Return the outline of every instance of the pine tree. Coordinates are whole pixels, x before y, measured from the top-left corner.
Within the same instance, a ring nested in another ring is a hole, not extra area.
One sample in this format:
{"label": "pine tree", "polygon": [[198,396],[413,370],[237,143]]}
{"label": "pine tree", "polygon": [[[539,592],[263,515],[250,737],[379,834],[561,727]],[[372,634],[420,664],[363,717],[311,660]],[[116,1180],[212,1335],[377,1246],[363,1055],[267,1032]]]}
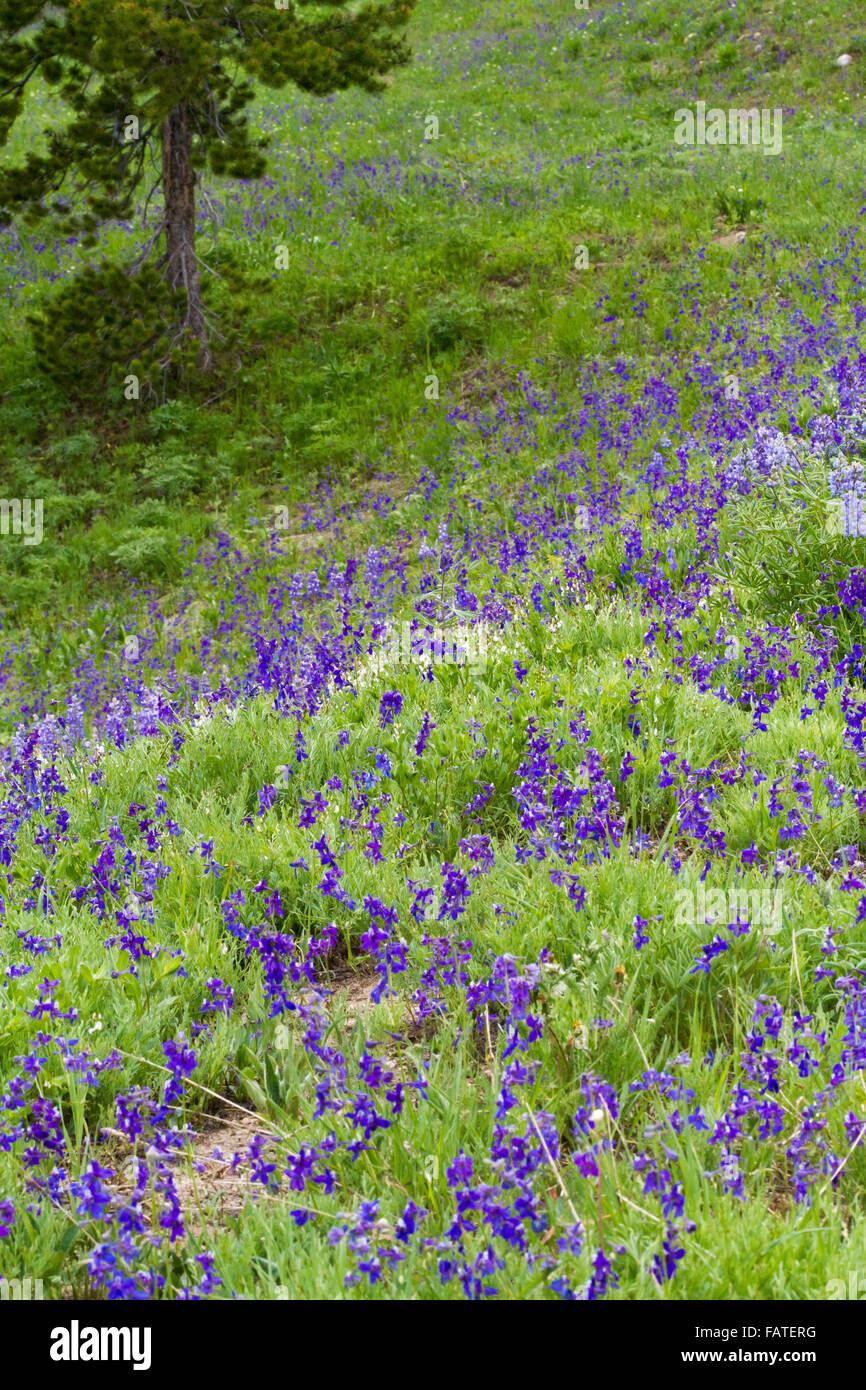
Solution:
{"label": "pine tree", "polygon": [[248,179],[264,174],[266,140],[250,129],[248,108],[258,83],[277,89],[291,82],[306,92],[323,95],[355,85],[374,92],[383,88],[382,75],[409,58],[402,32],[415,0],[379,0],[359,6],[346,0],[115,0],[0,0],[0,144],[5,144],[24,104],[27,87],[38,75],[63,99],[63,124],[44,128],[44,150],[30,151],[18,166],[0,171],[0,226],[18,214],[29,223],[52,214],[63,231],[78,233],[92,246],[101,219],[130,219],[148,182],[147,201],[161,193],[161,216],[146,253],[154,253],[170,290],[184,306],[178,330],[197,339],[200,366],[208,367],[210,354],[195,242],[195,193],[198,171]]}

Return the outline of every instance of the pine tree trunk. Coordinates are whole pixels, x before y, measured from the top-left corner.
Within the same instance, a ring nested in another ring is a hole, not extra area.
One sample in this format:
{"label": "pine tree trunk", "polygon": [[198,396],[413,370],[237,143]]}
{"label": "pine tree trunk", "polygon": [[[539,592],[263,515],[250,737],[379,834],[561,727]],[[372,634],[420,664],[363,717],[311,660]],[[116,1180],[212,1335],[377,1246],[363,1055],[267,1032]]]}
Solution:
{"label": "pine tree trunk", "polygon": [[188,108],[181,105],[174,109],[164,121],[162,131],[162,159],[166,246],[166,276],[172,288],[184,290],[188,299],[184,324],[200,342],[199,365],[206,370],[210,366],[211,360],[201,294],[199,267],[194,253],[195,239],[195,171],[192,164],[192,127]]}

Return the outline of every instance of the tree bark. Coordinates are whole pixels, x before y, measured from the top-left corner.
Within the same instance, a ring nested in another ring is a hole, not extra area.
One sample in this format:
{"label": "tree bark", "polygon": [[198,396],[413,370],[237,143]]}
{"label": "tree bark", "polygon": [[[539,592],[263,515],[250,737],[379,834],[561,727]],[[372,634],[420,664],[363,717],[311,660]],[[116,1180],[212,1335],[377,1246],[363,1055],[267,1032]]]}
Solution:
{"label": "tree bark", "polygon": [[185,290],[187,302],[184,324],[200,342],[199,366],[206,370],[212,364],[201,294],[199,267],[195,254],[195,172],[192,162],[192,126],[188,108],[182,105],[174,109],[164,121],[162,129],[162,175],[165,215],[166,254],[165,273],[171,288]]}

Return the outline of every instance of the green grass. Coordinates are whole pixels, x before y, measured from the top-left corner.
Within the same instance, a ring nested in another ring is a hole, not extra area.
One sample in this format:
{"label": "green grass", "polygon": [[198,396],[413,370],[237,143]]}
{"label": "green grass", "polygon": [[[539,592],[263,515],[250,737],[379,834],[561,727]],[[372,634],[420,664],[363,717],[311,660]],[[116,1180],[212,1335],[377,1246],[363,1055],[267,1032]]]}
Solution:
{"label": "green grass", "polygon": [[[742,321],[781,344],[793,309],[818,316],[826,285],[809,267],[833,260],[862,203],[862,173],[853,149],[864,113],[861,63],[835,70],[838,52],[864,53],[866,34],[840,4],[738,3],[712,15],[701,5],[642,3],[579,12],[537,0],[422,0],[410,24],[416,58],[382,97],[260,98],[256,118],[273,133],[272,174],[298,207],[249,232],[262,191],[209,184],[226,212],[201,238],[205,260],[244,271],[247,289],[210,286],[215,312],[243,324],[243,357],[222,359],[212,385],[150,407],[68,399],[38,373],[22,314],[47,288],[15,287],[21,269],[48,263],[25,245],[0,322],[11,343],[0,364],[4,496],[44,496],[46,542],[33,548],[3,544],[4,634],[12,676],[2,722],[9,741],[24,698],[48,683],[59,693],[134,633],[188,674],[202,671],[201,634],[211,635],[230,673],[243,667],[242,637],[218,629],[241,583],[261,602],[273,572],[238,573],[260,554],[261,518],[286,505],[296,539],[273,565],[283,579],[302,562],[303,504],[331,487],[334,508],[367,502],[331,525],[322,569],[372,545],[392,548],[448,515],[454,536],[477,524],[474,500],[513,537],[516,508],[534,506],[532,475],[572,447],[556,409],[519,425],[519,373],[578,411],[592,384],[612,391],[626,362],[634,398],[665,359],[678,391],[673,433],[689,434],[711,409],[703,385],[688,374],[699,342],[719,373],[732,352],[711,327]],[[340,964],[359,965],[366,894],[397,907],[414,987],[425,960],[408,880],[434,885],[467,834],[489,834],[497,852],[453,934],[471,940],[473,980],[505,951],[525,962],[551,950],[540,992],[542,1070],[523,1096],[533,1111],[555,1114],[566,1149],[583,1071],[620,1084],[689,1050],[680,1073],[713,1124],[727,1107],[755,997],[772,994],[810,1013],[838,1051],[842,1031],[833,988],[813,980],[828,924],[844,926],[846,969],[864,967],[866,932],[840,896],[831,858],[843,843],[865,850],[862,823],[851,800],[833,806],[822,777],[857,787],[862,775],[837,690],[807,723],[799,716],[817,657],[807,623],[782,644],[790,677],[762,732],[745,702],[722,703],[712,689],[749,694],[738,656],[702,691],[689,663],[705,659],[720,626],[745,649],[757,628],[833,601],[835,567],[853,563],[853,543],[825,534],[819,476],[755,495],[720,518],[716,549],[626,494],[616,503],[643,526],[646,553],[671,546],[670,588],[682,593],[689,562],[707,568],[707,600],[646,646],[645,594],[624,570],[619,528],[591,544],[587,582],[576,579],[561,548],[538,541],[506,586],[517,621],[495,636],[482,674],[441,666],[427,683],[416,666],[362,674],[302,724],[310,759],[261,819],[256,794],[294,754],[296,725],[261,696],[236,710],[184,720],[178,757],[168,734],[58,764],[71,825],[50,865],[25,823],[15,863],[16,892],[39,871],[60,891],[50,930],[64,937],[49,966],[61,1008],[76,1007],[81,1038],[130,1058],[122,1084],[156,1085],[161,1041],[198,1021],[207,978],[219,974],[243,1003],[199,1051],[197,1104],[210,1115],[244,1105],[294,1149],[328,1133],[311,1115],[311,1078],[294,1024],[268,1019],[260,969],[225,932],[219,902],[264,877],[283,897],[287,927],[304,945],[333,916],[340,926]],[[747,1202],[720,1191],[703,1135],[666,1129],[696,1228],[675,1281],[660,1288],[649,1273],[663,1226],[629,1161],[660,1112],[655,1096],[623,1093],[617,1151],[603,1158],[597,1189],[563,1168],[589,1237],[571,1275],[586,1282],[592,1244],[624,1245],[614,1299],[816,1299],[866,1259],[863,1151],[850,1156],[842,1196],[817,1183],[809,1207],[794,1205],[785,1160],[746,1142]],[[431,1234],[450,1213],[446,1168],[459,1152],[488,1149],[504,1062],[495,1023],[491,1051],[454,990],[436,1035],[411,1027],[410,989],[349,1017],[345,976],[335,974],[330,1033],[355,1068],[366,1038],[378,1039],[406,1082],[428,1062],[429,1104],[408,1103],[401,1123],[377,1136],[375,1154],[335,1159],[339,1191],[319,1201],[329,1217],[373,1196],[392,1223],[409,1198],[428,1209]],[[709,855],[677,822],[674,791],[658,784],[667,747],[700,769],[715,761],[713,817],[729,856],[714,859],[706,889],[732,887],[728,866],[753,842],[765,858],[787,849],[766,801],[774,777],[784,797],[803,748],[825,760],[801,852],[817,879],[785,886],[783,932],[737,939],[709,976],[691,972],[705,935],[679,928],[665,848],[679,855],[682,884],[697,885]],[[241,1215],[220,1216],[204,1177],[186,1165],[201,1223],[187,1249],[213,1249],[224,1288],[246,1298],[461,1298],[460,1283],[440,1284],[432,1256],[414,1252],[380,1284],[347,1293],[348,1251],[327,1241],[328,1221],[294,1225],[289,1195],[247,1200]],[[532,721],[562,738],[582,708],[629,831],[645,835],[653,850],[635,857],[624,842],[581,873],[588,899],[578,912],[542,862],[524,861],[514,792]],[[154,807],[160,775],[179,836],[167,842],[150,941],[162,949],[134,975],[66,890],[82,881],[116,817],[144,855],[129,803]],[[675,149],[673,110],[703,97],[786,109],[782,157]],[[53,1293],[92,1294],[84,1263],[93,1237],[47,1205],[0,1246],[0,1271],[50,1279]],[[53,1062],[39,1083],[62,1101],[73,1161],[83,1167],[121,1083],[111,1072],[89,1093]],[[389,754],[388,807],[381,865],[367,860],[345,782],[351,769],[374,767],[371,748]],[[290,869],[323,832],[336,845],[355,912],[323,900],[312,875]],[[3,1076],[34,1033],[32,980],[9,983],[0,1024]],[[189,580],[181,541],[208,546],[220,530],[238,538],[242,560]],[[510,1251],[497,1281],[508,1299],[542,1297],[545,1278]],[[855,252],[833,268],[838,327],[855,330]],[[592,431],[579,442],[596,480],[623,481],[617,451]],[[299,802],[337,775],[345,780],[316,829],[298,828]],[[341,164],[391,159],[408,172],[404,181],[337,175]],[[498,583],[494,551],[469,563],[466,586],[487,595]],[[2,919],[9,960],[34,917],[15,900]],[[784,1101],[793,1115],[812,1097],[816,1081],[787,1077]],[[379,728],[380,695],[400,691],[405,711],[389,731]],[[159,1252],[172,1291],[190,1276],[189,1260]],[[555,1223],[571,1219],[553,1171],[544,1187]],[[25,149],[44,110],[38,92],[16,138]],[[862,622],[833,619],[843,652],[862,637]],[[410,618],[415,546],[394,616]],[[648,946],[635,953],[631,925],[636,913],[652,919]],[[745,753],[761,781],[720,781]],[[426,710],[437,726],[426,755],[412,752]],[[393,511],[374,510],[381,473],[392,474]],[[513,439],[485,430],[505,400]],[[0,1152],[0,1192],[20,1179],[11,1157]],[[634,462],[646,464],[663,431],[653,424]],[[465,809],[486,782],[494,792],[476,820]],[[844,1106],[863,1114],[862,1084],[844,1086]],[[121,1167],[131,1155],[117,1139],[98,1154]],[[219,880],[193,850],[212,838]],[[275,244],[290,246],[290,269],[273,274]],[[642,688],[640,737],[629,724],[636,685]],[[417,485],[425,468],[441,485],[432,502]],[[129,249],[135,236],[110,228],[109,250]],[[678,311],[692,295],[701,303],[699,323]],[[839,1112],[828,1138],[848,1153]],[[615,775],[626,751],[636,760],[628,782]],[[439,140],[424,142],[427,115],[439,118]],[[424,398],[430,373],[440,379],[439,403]],[[579,244],[589,248],[589,270],[573,269]],[[561,520],[572,503],[544,495]],[[802,362],[803,396],[819,390]]]}
{"label": "green grass", "polygon": [[[164,584],[172,579],[170,554],[180,537],[245,517],[250,507],[297,501],[325,476],[350,489],[383,460],[406,477],[442,456],[454,431],[440,423],[445,409],[499,383],[494,363],[532,372],[540,384],[565,388],[582,361],[625,355],[648,370],[659,351],[674,361],[690,348],[690,326],[671,317],[686,283],[699,282],[708,305],[723,307],[734,258],[744,294],[756,294],[766,275],[764,238],[783,238],[772,259],[776,278],[832,251],[841,225],[851,220],[860,182],[850,143],[863,100],[858,67],[834,70],[831,60],[857,37],[840,9],[788,3],[734,6],[717,19],[689,7],[656,4],[577,11],[529,4],[454,8],[424,0],[410,23],[416,59],[381,99],[342,94],[323,104],[293,95],[262,98],[254,116],[273,137],[272,168],[282,192],[300,204],[294,218],[271,210],[259,231],[244,228],[243,213],[261,218],[261,190],[209,183],[209,196],[225,204],[223,226],[203,233],[201,253],[217,269],[229,260],[252,279],[251,289],[238,297],[212,283],[213,307],[226,323],[243,323],[243,362],[230,361],[197,404],[70,403],[37,373],[20,311],[50,289],[41,278],[56,262],[24,248],[19,265],[37,269],[36,287],[15,289],[16,271],[6,277],[17,303],[4,309],[1,326],[13,341],[0,369],[0,422],[7,449],[3,481],[8,495],[44,495],[51,544],[16,556],[5,599],[20,615],[82,608],[89,597],[113,597],[121,571]],[[729,150],[682,151],[672,145],[673,110],[698,94],[713,102],[767,103],[785,108],[785,150],[779,159]],[[322,180],[329,167],[388,158],[406,165],[408,178],[398,188],[357,171],[333,193]],[[138,525],[133,508],[156,491],[168,504],[140,545],[117,546],[117,532]],[[614,348],[603,314],[624,312],[637,279],[648,308],[642,320],[625,319]],[[43,118],[44,95],[36,91],[9,155],[30,146]],[[441,382],[441,409],[424,417],[424,379],[434,368]],[[743,222],[747,243],[736,255],[713,242]],[[116,252],[134,243],[134,234],[108,229],[106,247]],[[290,269],[274,273],[274,247],[284,242],[290,249]],[[588,246],[590,270],[573,271],[575,245]],[[439,117],[439,140],[423,140],[427,115]],[[592,153],[598,174],[572,163]],[[417,181],[429,172],[442,181],[429,189]],[[505,100],[503,72],[517,77]]]}

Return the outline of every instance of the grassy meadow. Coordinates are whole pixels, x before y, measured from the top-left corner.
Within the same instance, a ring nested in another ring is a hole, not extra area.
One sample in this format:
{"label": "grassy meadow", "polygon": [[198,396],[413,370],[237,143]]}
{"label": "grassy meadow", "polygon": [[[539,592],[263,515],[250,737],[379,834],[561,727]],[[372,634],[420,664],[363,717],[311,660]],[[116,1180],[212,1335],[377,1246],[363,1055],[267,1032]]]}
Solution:
{"label": "grassy meadow", "polygon": [[[863,540],[831,524],[838,499],[866,496],[866,187],[864,183],[866,20],[840,2],[636,0],[578,8],[561,0],[420,0],[408,28],[414,56],[380,95],[259,94],[254,121],[271,136],[268,176],[256,182],[204,179],[198,218],[215,323],[234,329],[209,380],[154,400],[82,393],[72,361],[52,380],[37,360],[27,319],[94,255],[130,256],[147,239],[139,222],[102,227],[96,252],[43,226],[0,231],[0,420],[4,498],[43,498],[42,543],[0,535],[0,1276],[43,1280],[47,1298],[824,1300],[866,1264],[866,725]],[[675,112],[698,103],[779,112],[782,151],[674,143]],[[4,158],[37,146],[45,121],[63,118],[36,89]]]}

